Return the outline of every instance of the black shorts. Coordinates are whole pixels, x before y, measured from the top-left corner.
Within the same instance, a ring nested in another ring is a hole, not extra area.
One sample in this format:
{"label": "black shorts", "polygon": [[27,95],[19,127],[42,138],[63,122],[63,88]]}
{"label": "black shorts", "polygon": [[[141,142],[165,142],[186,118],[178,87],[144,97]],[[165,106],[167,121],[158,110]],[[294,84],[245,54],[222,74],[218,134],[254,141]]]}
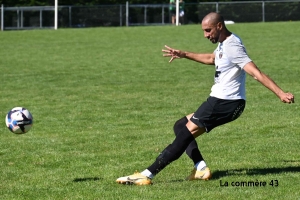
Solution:
{"label": "black shorts", "polygon": [[210,132],[212,129],[216,127],[235,120],[236,119],[241,115],[245,107],[246,102],[244,99],[232,100],[227,100],[219,99],[215,97],[209,97],[206,102],[203,102],[198,109],[190,119],[195,124],[200,127],[205,127],[206,131],[206,132]]}
{"label": "black shorts", "polygon": [[176,15],[176,10],[170,10],[170,12],[172,15]]}

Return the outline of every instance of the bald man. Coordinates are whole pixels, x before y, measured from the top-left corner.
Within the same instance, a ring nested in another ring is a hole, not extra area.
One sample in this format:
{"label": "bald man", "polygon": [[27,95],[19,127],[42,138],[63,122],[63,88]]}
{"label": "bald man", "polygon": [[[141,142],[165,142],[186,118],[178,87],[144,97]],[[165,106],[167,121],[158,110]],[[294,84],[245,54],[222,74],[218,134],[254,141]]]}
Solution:
{"label": "bald man", "polygon": [[163,56],[171,57],[169,63],[178,58],[186,58],[203,64],[215,66],[214,84],[211,89],[211,93],[205,102],[204,101],[195,112],[187,115],[177,121],[174,126],[174,131],[176,136],[174,141],[164,149],[156,159],[153,164],[140,173],[137,172],[132,175],[118,178],[115,182],[123,184],[148,185],[152,183],[152,179],[163,169],[169,164],[179,158],[185,151],[194,163],[194,168],[192,172],[185,180],[207,180],[211,178],[212,174],[201,154],[195,139],[202,134],[210,131],[214,128],[232,121],[238,118],[242,113],[246,105],[245,84],[246,72],[259,82],[274,93],[283,103],[294,103],[294,98],[293,94],[284,92],[276,83],[259,69],[249,57],[241,40],[238,36],[232,33],[226,28],[223,17],[220,14],[212,12],[205,16],[202,21],[202,29],[204,32],[204,37],[208,39],[214,44],[218,43],[217,47],[213,53],[194,53],[185,51],[177,50],[167,46],[162,51],[164,52]]}

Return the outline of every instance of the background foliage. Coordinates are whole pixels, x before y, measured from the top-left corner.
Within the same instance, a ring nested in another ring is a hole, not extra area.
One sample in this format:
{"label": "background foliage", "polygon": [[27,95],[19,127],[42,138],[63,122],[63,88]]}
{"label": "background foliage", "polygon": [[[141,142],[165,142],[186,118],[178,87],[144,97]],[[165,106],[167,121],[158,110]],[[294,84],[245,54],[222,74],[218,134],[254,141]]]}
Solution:
{"label": "background foliage", "polygon": [[[126,2],[127,1],[131,4],[160,4],[169,3],[169,1],[168,0],[78,0],[75,2],[72,0],[59,0],[59,4],[62,5],[93,5],[114,4],[125,4]],[[6,6],[37,6],[52,5],[54,4],[54,0],[43,0],[45,1],[39,0],[0,0],[0,4],[4,4]],[[185,0],[186,3],[209,2],[216,2],[216,0]],[[225,1],[231,1],[229,0],[222,0]]]}

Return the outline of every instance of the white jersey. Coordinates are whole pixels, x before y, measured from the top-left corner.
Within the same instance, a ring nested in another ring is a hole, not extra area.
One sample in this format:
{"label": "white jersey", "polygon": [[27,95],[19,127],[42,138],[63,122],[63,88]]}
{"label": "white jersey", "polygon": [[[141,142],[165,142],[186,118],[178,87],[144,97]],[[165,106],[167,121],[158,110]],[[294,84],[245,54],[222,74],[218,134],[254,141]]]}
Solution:
{"label": "white jersey", "polygon": [[216,70],[215,75],[215,82],[211,89],[210,96],[217,97],[217,98],[230,100],[237,99],[246,99],[245,84],[246,74],[243,68],[246,64],[252,61],[247,54],[246,50],[241,40],[238,36],[232,34],[228,38],[221,43],[218,44],[218,46],[214,52],[215,56],[215,66]]}

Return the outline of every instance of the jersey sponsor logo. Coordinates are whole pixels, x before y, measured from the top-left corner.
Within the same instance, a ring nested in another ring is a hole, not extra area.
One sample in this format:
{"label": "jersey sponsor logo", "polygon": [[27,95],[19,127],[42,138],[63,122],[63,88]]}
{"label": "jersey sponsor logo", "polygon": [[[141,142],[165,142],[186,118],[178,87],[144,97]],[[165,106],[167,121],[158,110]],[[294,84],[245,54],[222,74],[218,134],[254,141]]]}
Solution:
{"label": "jersey sponsor logo", "polygon": [[223,55],[223,53],[221,51],[219,54],[219,59],[221,59]]}
{"label": "jersey sponsor logo", "polygon": [[215,71],[215,78],[219,77],[220,73],[222,72],[220,71]]}

